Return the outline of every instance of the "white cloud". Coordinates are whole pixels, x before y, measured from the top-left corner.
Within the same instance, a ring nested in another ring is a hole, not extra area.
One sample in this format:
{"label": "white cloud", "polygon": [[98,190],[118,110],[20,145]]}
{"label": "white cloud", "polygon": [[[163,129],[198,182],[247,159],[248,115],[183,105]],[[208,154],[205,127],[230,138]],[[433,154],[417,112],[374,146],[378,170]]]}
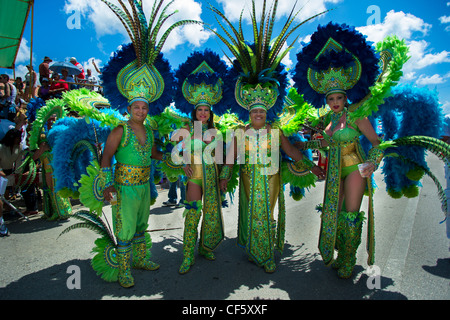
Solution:
{"label": "white cloud", "polygon": [[417,40],[418,37],[426,37],[432,26],[433,25],[427,23],[422,19],[408,13],[400,12],[396,12],[392,10],[388,12],[383,22],[379,24],[371,25],[358,28],[358,30],[367,36],[369,41],[378,42],[383,40],[386,36],[395,35],[405,40],[409,48],[410,60],[404,65],[403,70],[404,75],[401,81],[416,81],[418,85],[437,84],[445,82],[448,77],[436,74],[431,76],[421,75],[417,78],[417,71],[433,65],[450,62],[450,52],[445,50],[440,52],[434,52],[430,47],[430,43],[423,39]]}
{"label": "white cloud", "polygon": [[[28,65],[30,62],[30,56],[31,50],[29,46],[28,45],[28,40],[24,38],[22,38],[18,53],[16,59],[15,63],[17,64],[24,63]],[[35,65],[36,59],[34,53],[33,54],[32,58],[33,62],[33,65]]]}
{"label": "white cloud", "polygon": [[[130,42],[127,32],[114,13],[102,1],[80,0],[66,0],[64,9],[66,13],[71,13],[77,9],[85,19],[86,18],[93,23],[97,34],[97,38],[107,35],[121,34],[125,38],[119,42]],[[201,46],[212,34],[204,30],[202,26],[196,25],[187,25],[174,30],[166,41],[162,51],[165,52],[172,50],[181,44],[188,43],[195,47]],[[176,0],[169,8],[168,12],[179,11],[167,20],[158,34],[160,38],[168,28],[177,21],[187,19],[201,21],[201,17],[202,9],[201,5],[193,0]],[[144,0],[142,4],[148,20],[150,18],[153,2],[152,0]],[[120,6],[116,0],[110,0],[111,3]],[[162,8],[170,2],[166,1]]]}
{"label": "white cloud", "polygon": [[442,24],[450,23],[450,16],[441,16],[439,19]]}
{"label": "white cloud", "polygon": [[[441,23],[442,24],[446,24],[450,23],[450,16],[441,16],[439,19]],[[450,31],[450,26],[446,26],[445,29],[445,31]]]}
{"label": "white cloud", "polygon": [[428,76],[420,75],[416,82],[416,84],[421,86],[430,85],[434,85],[441,84],[445,82],[445,76],[442,76],[438,74],[434,74],[433,76]]}
{"label": "white cloud", "polygon": [[442,106],[443,112],[444,115],[449,116],[450,116],[450,101],[445,101]]}
{"label": "white cloud", "polygon": [[409,47],[411,57],[405,66],[405,68],[410,68],[406,70],[413,70],[422,69],[428,66],[432,65],[446,62],[450,62],[450,52],[445,50],[441,52],[437,53],[430,53],[429,43],[424,40],[418,41],[410,41],[408,45]]}
{"label": "white cloud", "polygon": [[376,43],[383,40],[387,35],[396,35],[400,38],[408,40],[412,38],[415,33],[419,33],[425,37],[433,25],[426,23],[420,18],[408,13],[406,15],[403,11],[397,12],[390,10],[387,14],[383,22],[379,24],[370,25],[358,28],[358,31],[368,36],[368,40]]}

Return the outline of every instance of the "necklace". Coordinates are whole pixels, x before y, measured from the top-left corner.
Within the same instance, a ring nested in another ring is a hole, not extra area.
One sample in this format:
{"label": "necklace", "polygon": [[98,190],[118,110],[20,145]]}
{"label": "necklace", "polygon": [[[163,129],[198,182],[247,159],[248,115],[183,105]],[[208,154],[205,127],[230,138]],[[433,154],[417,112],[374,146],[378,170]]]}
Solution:
{"label": "necklace", "polygon": [[333,114],[331,116],[331,121],[332,123],[331,128],[331,132],[335,132],[334,131],[336,127],[339,123],[342,116],[345,112],[345,110],[340,111],[342,112],[337,113],[333,112]]}

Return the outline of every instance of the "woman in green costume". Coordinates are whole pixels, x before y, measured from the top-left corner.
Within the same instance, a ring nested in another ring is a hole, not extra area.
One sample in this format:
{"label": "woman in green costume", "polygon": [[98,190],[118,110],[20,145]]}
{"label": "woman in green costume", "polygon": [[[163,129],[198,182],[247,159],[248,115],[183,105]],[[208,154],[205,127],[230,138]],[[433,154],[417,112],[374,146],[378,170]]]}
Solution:
{"label": "woman in green costume", "polygon": [[184,152],[189,151],[190,157],[185,161],[184,172],[187,178],[185,210],[183,214],[185,218],[185,226],[183,236],[183,260],[179,270],[180,275],[189,271],[195,260],[194,253],[198,235],[198,227],[201,217],[202,219],[198,252],[208,260],[215,260],[214,251],[224,238],[221,195],[218,185],[218,164],[223,162],[222,152],[216,150],[222,150],[222,140],[214,122],[214,113],[220,113],[226,109],[222,102],[224,82],[223,78],[228,70],[226,65],[217,54],[207,49],[204,52],[193,52],[175,73],[178,83],[175,99],[176,108],[186,114],[191,114],[191,118],[187,125],[179,132],[183,135],[177,140],[182,142]]}
{"label": "woman in green costume", "polygon": [[[185,218],[185,227],[183,237],[183,261],[179,269],[179,274],[186,274],[195,261],[194,250],[198,235],[198,225],[203,212],[198,252],[208,260],[215,261],[215,256],[213,252],[224,238],[223,220],[222,216],[220,191],[218,187],[218,168],[215,159],[211,159],[209,163],[203,158],[207,147],[213,150],[218,142],[214,137],[208,135],[206,132],[216,132],[213,120],[213,114],[209,106],[198,106],[192,113],[193,118],[192,122],[184,128],[189,131],[191,140],[191,162],[184,167],[184,171],[188,179],[186,189],[186,207],[183,215]],[[201,126],[201,136],[196,137],[195,129],[195,123]]]}
{"label": "woman in green costume", "polygon": [[[359,211],[366,188],[368,188],[369,200],[369,218],[373,219],[373,208],[371,175],[378,168],[384,153],[378,148],[380,140],[368,118],[358,119],[353,122],[348,115],[347,106],[347,97],[344,92],[336,93],[327,94],[326,101],[332,111],[325,121],[324,140],[317,140],[319,148],[329,147],[327,177],[323,207],[323,213],[336,209],[338,213],[337,222],[336,247],[339,253],[337,259],[332,263],[332,267],[338,270],[338,277],[347,278],[351,276],[356,260],[356,252],[361,240],[362,226],[364,219],[364,212]],[[329,238],[326,230],[330,227],[327,220],[323,219],[321,229],[321,250],[327,250]],[[361,135],[365,136],[373,146],[367,159],[359,141]],[[373,243],[371,238],[373,231],[369,229],[369,240],[368,245],[370,262],[373,258]],[[373,220],[368,222],[372,225]]]}
{"label": "woman in green costume", "polygon": [[[310,42],[297,57],[298,61],[293,79],[299,94],[303,94],[305,101],[320,109],[325,101],[330,110],[324,118],[324,139],[298,144],[305,149],[320,149],[328,147],[328,165],[324,199],[322,208],[319,247],[324,263],[338,270],[338,276],[342,278],[350,278],[356,262],[356,253],[361,241],[362,227],[365,213],[359,210],[366,190],[369,197],[367,219],[368,230],[367,239],[368,265],[374,264],[374,231],[373,194],[371,175],[378,168],[384,153],[380,145],[380,140],[367,116],[380,104],[401,75],[401,68],[407,57],[404,43],[395,38],[389,39],[377,46],[379,56],[371,44],[366,42],[365,37],[349,26],[330,23],[319,27],[312,37]],[[360,142],[360,136],[365,136],[372,145],[367,155]],[[338,258],[334,260],[334,250],[338,250]],[[349,104],[348,99],[354,104]]]}

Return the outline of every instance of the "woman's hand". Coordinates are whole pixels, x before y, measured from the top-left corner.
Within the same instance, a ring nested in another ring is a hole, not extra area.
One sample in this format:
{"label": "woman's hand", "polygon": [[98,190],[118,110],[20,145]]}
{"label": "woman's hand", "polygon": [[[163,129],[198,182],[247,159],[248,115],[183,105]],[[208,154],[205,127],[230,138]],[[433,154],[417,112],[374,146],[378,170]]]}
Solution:
{"label": "woman's hand", "polygon": [[189,164],[187,165],[183,168],[183,169],[185,173],[185,174],[188,178],[192,177],[193,171]]}
{"label": "woman's hand", "polygon": [[376,169],[374,164],[371,162],[365,162],[363,166],[360,169],[360,173],[363,178],[366,178],[371,176],[375,170]]}

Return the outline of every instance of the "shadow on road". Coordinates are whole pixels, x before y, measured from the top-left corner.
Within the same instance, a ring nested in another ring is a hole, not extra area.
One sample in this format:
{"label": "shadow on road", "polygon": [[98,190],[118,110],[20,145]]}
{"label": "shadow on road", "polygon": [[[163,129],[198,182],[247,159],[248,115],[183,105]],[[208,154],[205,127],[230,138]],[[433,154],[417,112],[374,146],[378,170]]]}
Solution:
{"label": "shadow on road", "polygon": [[[234,300],[249,299],[313,300],[370,299],[406,299],[403,295],[382,290],[392,284],[392,280],[381,277],[381,287],[378,291],[369,289],[366,284],[368,277],[364,274],[362,266],[356,266],[354,279],[344,280],[338,278],[334,269],[325,267],[317,254],[306,253],[304,245],[296,246],[286,244],[282,259],[278,257],[276,273],[266,274],[263,269],[250,262],[242,249],[236,246],[236,239],[227,238],[216,251],[216,261],[208,261],[197,255],[195,264],[187,275],[178,275],[178,268],[182,259],[182,241],[174,236],[168,236],[153,245],[152,252],[155,261],[162,265],[156,272],[133,270],[136,285],[129,289],[122,288],[116,283],[108,283],[103,281],[90,266],[90,260],[72,260],[27,275],[0,289],[0,297],[5,300],[11,299],[44,300],[50,299],[57,300],[140,299],[189,300],[220,300],[229,299]],[[68,289],[66,283],[71,274],[66,271],[73,265],[78,266],[81,272],[81,289]]]}

